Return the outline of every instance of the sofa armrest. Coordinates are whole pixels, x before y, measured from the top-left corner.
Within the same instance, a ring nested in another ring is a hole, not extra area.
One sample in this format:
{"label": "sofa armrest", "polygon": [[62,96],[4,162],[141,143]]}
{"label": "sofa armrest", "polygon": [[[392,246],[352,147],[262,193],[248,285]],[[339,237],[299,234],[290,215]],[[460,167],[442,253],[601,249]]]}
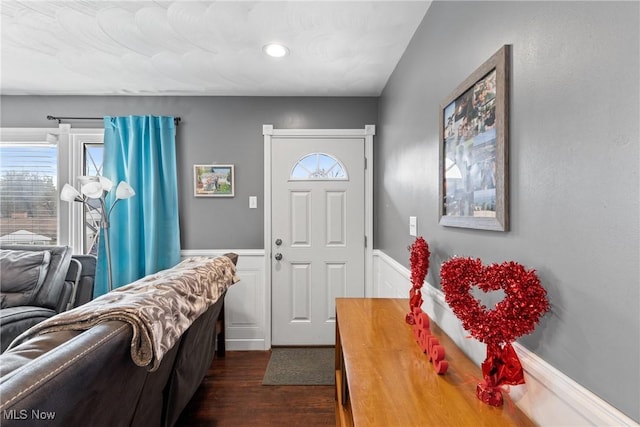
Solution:
{"label": "sofa armrest", "polygon": [[65,280],[65,282],[69,283],[71,287],[71,293],[70,298],[66,299],[67,303],[65,307],[62,308],[58,311],[63,311],[68,310],[74,307],[78,289],[83,267],[79,260],[72,256],[67,273]]}
{"label": "sofa armrest", "polygon": [[4,352],[14,339],[23,332],[46,319],[51,317],[57,314],[55,310],[42,307],[30,306],[17,306],[15,307],[4,308],[0,310],[0,352]]}
{"label": "sofa armrest", "polygon": [[[86,331],[58,331],[36,337],[0,355],[0,365],[12,366],[13,370],[0,377],[0,415],[26,411],[30,414],[35,410],[45,413],[55,413],[55,425],[66,426],[85,425],[95,427],[132,426],[133,416],[145,381],[150,373],[132,362],[129,350],[133,330],[127,324],[117,321],[110,321],[98,325]],[[34,425],[34,421],[3,418],[2,427]]]}
{"label": "sofa armrest", "polygon": [[97,258],[93,255],[88,254],[84,255],[73,255],[72,259],[74,259],[80,263],[82,267],[80,276],[78,282],[75,299],[72,306],[74,308],[84,304],[92,300],[93,298]]}

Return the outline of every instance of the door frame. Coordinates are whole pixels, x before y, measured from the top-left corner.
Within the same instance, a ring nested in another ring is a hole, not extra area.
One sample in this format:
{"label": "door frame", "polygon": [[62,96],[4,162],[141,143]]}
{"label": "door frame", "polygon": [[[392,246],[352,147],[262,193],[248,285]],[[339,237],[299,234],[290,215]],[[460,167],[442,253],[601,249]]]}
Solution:
{"label": "door frame", "polygon": [[365,298],[373,295],[373,159],[373,138],[375,134],[375,125],[366,125],[361,129],[274,129],[273,124],[263,124],[264,150],[264,249],[265,267],[264,271],[265,299],[265,350],[271,349],[272,325],[272,294],[271,290],[272,284],[272,253],[271,249],[272,231],[271,227],[272,219],[271,213],[272,195],[271,187],[272,155],[272,138],[329,138],[352,139],[364,139],[365,143],[365,234],[362,238],[366,239],[364,271],[365,289]]}

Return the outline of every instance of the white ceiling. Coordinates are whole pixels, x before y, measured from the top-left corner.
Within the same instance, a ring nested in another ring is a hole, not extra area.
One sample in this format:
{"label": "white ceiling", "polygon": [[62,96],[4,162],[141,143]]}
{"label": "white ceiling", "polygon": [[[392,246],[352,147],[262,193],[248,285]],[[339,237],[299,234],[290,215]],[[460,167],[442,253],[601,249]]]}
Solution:
{"label": "white ceiling", "polygon": [[[1,56],[0,93],[7,95],[198,95],[261,96],[376,96],[380,94],[431,2],[423,0],[401,1],[106,1],[25,1],[1,0]],[[262,51],[263,45],[274,41],[282,42],[290,49],[290,56],[278,59],[267,57]]]}

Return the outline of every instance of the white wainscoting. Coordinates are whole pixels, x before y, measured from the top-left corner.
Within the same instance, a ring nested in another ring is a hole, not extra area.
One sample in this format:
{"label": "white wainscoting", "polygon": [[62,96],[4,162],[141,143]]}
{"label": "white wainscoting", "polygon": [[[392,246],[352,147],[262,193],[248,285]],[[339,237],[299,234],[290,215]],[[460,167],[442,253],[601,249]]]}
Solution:
{"label": "white wainscoting", "polygon": [[[510,397],[522,411],[539,425],[544,426],[638,426],[637,423],[565,375],[516,342],[514,347],[524,367],[526,384],[511,387]],[[474,339],[465,338],[469,335],[462,328],[459,321],[446,303],[442,292],[425,282],[422,291],[424,301],[423,309],[478,366],[478,376],[482,375],[479,367],[485,356],[485,346]],[[398,298],[408,298],[411,286],[410,277],[410,270],[379,250],[374,250],[373,257],[374,297]]]}
{"label": "white wainscoting", "polygon": [[225,298],[225,324],[226,346],[227,350],[269,350],[269,344],[267,338],[267,326],[271,324],[266,318],[266,307],[269,302],[266,297],[265,280],[264,250],[181,250],[182,258],[197,256],[218,256],[231,252],[238,254],[237,273],[241,280],[229,289]]}
{"label": "white wainscoting", "polygon": [[[577,383],[516,342],[514,347],[524,367],[526,384],[511,387],[511,397],[518,407],[540,426],[638,426],[640,425]],[[226,343],[228,350],[268,350],[270,346],[269,293],[265,286],[265,250],[182,250],[182,258],[193,256],[218,256],[232,251],[239,255],[238,271],[241,281],[229,288],[225,301]],[[468,333],[461,328],[459,321],[445,302],[443,293],[426,282],[422,289],[425,311],[478,366],[478,373],[480,377],[480,363],[485,359],[485,346],[474,339],[467,338]],[[408,298],[410,287],[410,270],[379,250],[373,250],[373,274],[372,297]]]}

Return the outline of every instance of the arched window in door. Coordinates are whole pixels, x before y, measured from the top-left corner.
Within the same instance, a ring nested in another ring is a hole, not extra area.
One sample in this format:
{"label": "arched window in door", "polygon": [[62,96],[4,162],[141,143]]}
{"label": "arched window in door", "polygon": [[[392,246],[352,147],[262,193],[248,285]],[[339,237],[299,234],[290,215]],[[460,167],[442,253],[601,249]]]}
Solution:
{"label": "arched window in door", "polygon": [[310,153],[299,159],[294,166],[290,175],[290,181],[317,180],[348,180],[348,175],[345,167],[339,160],[329,154],[321,153]]}

